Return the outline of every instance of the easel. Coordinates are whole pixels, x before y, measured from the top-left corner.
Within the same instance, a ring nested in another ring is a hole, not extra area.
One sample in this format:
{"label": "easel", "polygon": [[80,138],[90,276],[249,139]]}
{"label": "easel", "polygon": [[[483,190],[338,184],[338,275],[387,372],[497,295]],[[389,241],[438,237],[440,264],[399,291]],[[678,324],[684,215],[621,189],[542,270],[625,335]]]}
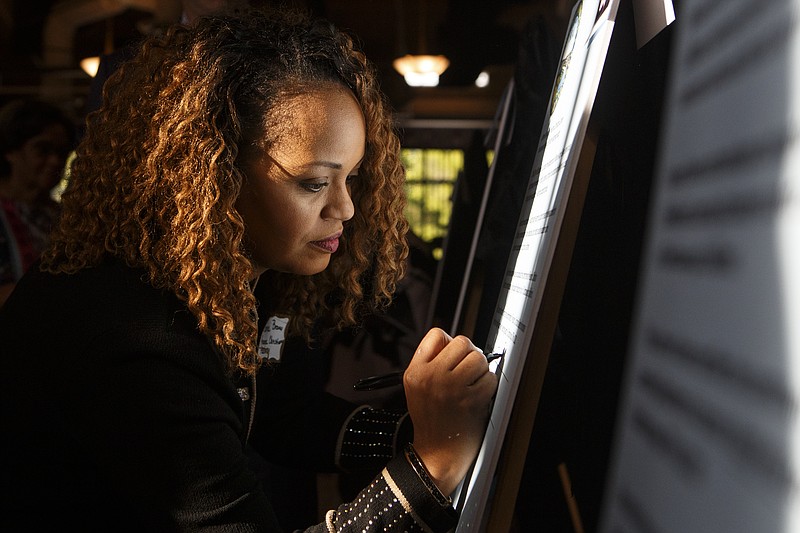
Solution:
{"label": "easel", "polygon": [[597,146],[597,136],[590,125],[581,148],[563,221],[542,299],[542,311],[537,317],[534,328],[537,333],[532,339],[507,432],[514,437],[506,440],[498,465],[494,491],[488,517],[486,532],[507,533],[510,529],[519,487],[547,366],[556,329],[559,311],[591,172]]}
{"label": "easel", "polygon": [[[604,254],[617,251],[617,233],[605,231],[627,221],[627,213],[610,210],[602,201],[584,205],[589,192],[602,198],[605,190],[616,199],[616,191],[597,175],[591,184],[592,173],[609,167],[592,168],[607,155],[608,107],[594,105],[599,96],[600,77],[607,75],[606,61],[620,1],[609,0],[575,5],[570,29],[562,51],[561,68],[551,96],[552,103],[535,151],[537,160],[525,193],[525,201],[514,234],[513,250],[504,270],[502,289],[491,320],[491,328],[485,347],[494,351],[510,350],[499,368],[502,375],[489,429],[475,465],[458,496],[458,509],[463,511],[458,533],[478,532],[503,533],[512,530],[516,512],[523,510],[516,505],[527,462],[543,470],[562,486],[557,494],[548,486],[545,496],[561,499],[569,516],[559,515],[559,520],[570,518],[574,532],[582,533],[585,516],[592,525],[594,493],[579,510],[580,499],[572,496],[570,474],[558,440],[547,441],[534,426],[543,429],[549,425],[537,425],[537,415],[552,423],[561,414],[548,403],[554,398],[548,375],[560,366],[550,362],[554,347],[561,354],[563,336],[555,334],[567,324],[576,329],[570,313],[577,309],[594,324],[610,325],[592,318],[595,307],[599,313],[604,300],[593,301],[593,306],[576,306],[574,279],[594,279],[602,282],[596,285],[607,290],[605,279],[616,280],[617,267],[630,257],[607,261],[609,278],[597,278],[594,273],[574,266],[586,267],[585,256],[595,254],[595,242],[605,243]],[[568,370],[560,373],[572,385],[586,375]],[[528,455],[533,450],[553,441],[553,453]],[[615,214],[600,225],[589,224],[600,212]],[[595,474],[593,463],[583,462],[577,472]],[[579,349],[567,353],[590,353],[593,348],[579,344]],[[601,360],[580,361],[581,368],[591,368]],[[650,124],[636,124],[630,131],[641,131]],[[580,332],[571,339],[595,339]],[[633,30],[632,18],[627,16],[626,30]],[[587,458],[603,466],[603,457]],[[625,352],[614,344],[616,357]],[[617,84],[616,71],[608,77]],[[603,411],[603,420],[614,418]],[[489,325],[487,320],[479,320],[478,325]],[[635,111],[623,103],[622,110]],[[629,16],[631,3],[624,3]],[[586,458],[587,454],[581,450],[578,457]],[[591,215],[583,225],[580,221],[587,215]],[[573,277],[573,271],[584,276],[580,278]],[[616,323],[608,331],[617,332]],[[622,120],[630,126],[630,117]],[[583,410],[595,414],[598,409]],[[591,390],[595,385],[584,383]]]}
{"label": "easel", "polygon": [[[632,16],[639,14],[628,4],[618,12],[614,38],[610,47],[601,85],[581,150],[562,226],[547,283],[544,289],[541,315],[537,319],[531,344],[507,431],[509,436],[503,447],[490,500],[486,531],[495,532],[509,531],[515,516],[526,461],[531,461],[530,448],[552,424],[534,429],[538,412],[553,419],[565,416],[562,411],[553,410],[553,387],[542,397],[548,364],[554,349],[555,330],[561,308],[566,308],[568,318],[574,311],[574,286],[570,277],[571,263],[576,246],[585,245],[577,263],[586,265],[586,230],[579,231],[582,222],[590,227],[597,222],[598,205],[605,206],[597,197],[597,190],[610,191],[603,174],[610,166],[602,164],[609,142],[609,129],[629,131],[628,137],[635,134],[649,136],[648,142],[639,141],[636,164],[630,166],[637,172],[636,191],[632,190],[630,180],[625,189],[628,211],[624,221],[638,220],[636,208],[642,208],[644,186],[653,170],[646,149],[656,137],[653,119],[659,116],[662,86],[651,76],[655,72],[662,72],[666,65],[663,55],[665,39],[659,39],[642,54],[631,47],[634,30],[639,44],[639,26]],[[560,447],[553,449],[558,452],[541,463],[539,473],[546,467],[556,470],[563,490],[564,510],[558,509],[561,528],[566,527],[567,513],[574,532],[593,531],[598,491],[586,480],[602,479],[597,474],[603,464],[602,453],[591,452],[592,468],[587,468],[586,454],[571,455],[565,459],[573,470],[569,471]],[[570,378],[582,392],[598,392],[600,386],[593,386],[587,391],[577,367],[569,366]],[[604,413],[602,420],[609,425],[614,422],[606,401],[594,405],[591,414]],[[579,475],[583,493],[572,494],[571,472]],[[606,379],[620,361],[603,360]],[[635,243],[635,236],[614,234],[614,242]],[[616,273],[621,265],[636,265],[627,257],[612,264]],[[575,434],[567,431],[563,434],[570,440],[554,441],[558,444],[575,443]],[[614,390],[614,379],[603,381],[605,390]],[[624,269],[622,279],[631,279],[632,269]],[[573,298],[565,297],[565,288],[573,287]],[[625,180],[626,173],[613,174],[614,180]],[[639,117],[636,126],[631,128],[630,116]],[[594,170],[596,174],[589,195],[590,177]],[[616,247],[605,246],[603,250],[619,251]],[[602,312],[595,301],[593,306],[585,306]],[[609,229],[605,223],[595,227]],[[623,359],[624,347],[617,357]],[[591,203],[584,206],[588,195]],[[619,121],[621,113],[628,117]],[[603,142],[598,155],[601,135]],[[603,449],[601,437],[597,443]],[[625,302],[625,294],[618,301]],[[585,274],[585,268],[576,271]],[[569,462],[584,459],[576,464]]]}
{"label": "easel", "polygon": [[[493,183],[493,179],[499,155],[504,146],[511,105],[514,95],[514,84],[512,79],[504,91],[495,121],[496,125],[493,148],[495,158],[486,175],[479,206],[469,227],[450,228],[444,242],[444,256],[439,265],[432,289],[432,296],[427,321],[429,326],[449,327],[450,334],[465,334],[470,336],[472,332],[471,326],[464,326],[465,321],[461,318],[465,308],[479,296],[474,295],[475,284],[468,285],[472,277],[478,240],[486,211],[488,199]],[[457,252],[454,248],[462,244],[471,233],[470,246],[463,264],[454,261],[451,257]],[[468,205],[458,204],[454,206],[453,218],[461,215],[455,209],[470,210]],[[451,293],[458,279],[462,279],[457,296]],[[448,324],[440,323],[446,317],[453,317],[452,322]],[[464,183],[457,183],[456,188],[462,187]],[[453,197],[459,197],[456,190]],[[467,217],[471,213],[463,213]]]}
{"label": "easel", "polygon": [[496,304],[487,347],[492,350],[509,349],[509,355],[500,365],[501,379],[489,429],[475,466],[459,496],[459,507],[462,511],[461,531],[509,531],[515,502],[559,316],[559,311],[597,146],[597,135],[590,127],[593,105],[619,2],[580,2],[573,8],[570,25],[562,51],[560,64],[548,105],[549,112],[535,149],[536,159],[525,192],[525,199],[514,234],[513,250],[507,261],[501,293]]}

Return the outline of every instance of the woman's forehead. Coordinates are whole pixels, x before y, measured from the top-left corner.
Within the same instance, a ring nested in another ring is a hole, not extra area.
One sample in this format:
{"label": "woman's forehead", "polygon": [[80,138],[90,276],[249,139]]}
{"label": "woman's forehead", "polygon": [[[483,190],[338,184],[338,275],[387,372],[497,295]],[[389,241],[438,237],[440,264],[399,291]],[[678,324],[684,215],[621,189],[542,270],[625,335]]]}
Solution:
{"label": "woman's forehead", "polygon": [[347,92],[339,91],[305,96],[297,100],[298,105],[293,107],[291,118],[283,128],[283,132],[267,151],[269,156],[278,161],[288,169],[291,174],[301,173],[310,167],[326,166],[332,168],[339,168],[348,172],[357,166],[364,157],[366,145],[366,130],[362,112],[354,98]]}
{"label": "woman's forehead", "polygon": [[363,113],[360,106],[353,95],[348,90],[335,85],[331,85],[291,96],[282,106],[281,111],[278,115],[283,124],[276,124],[281,132],[275,144],[283,144],[295,141],[311,141],[330,131],[343,133],[353,129],[364,130],[365,126]]}

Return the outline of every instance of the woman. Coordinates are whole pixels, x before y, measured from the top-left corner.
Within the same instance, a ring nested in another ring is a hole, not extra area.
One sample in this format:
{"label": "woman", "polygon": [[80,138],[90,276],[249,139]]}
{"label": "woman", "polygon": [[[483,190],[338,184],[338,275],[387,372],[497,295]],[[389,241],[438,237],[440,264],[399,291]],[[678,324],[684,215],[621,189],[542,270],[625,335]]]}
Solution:
{"label": "woman", "polygon": [[[389,302],[407,253],[399,146],[372,69],[350,39],[325,23],[287,14],[248,13],[211,17],[146,43],[139,55],[108,81],[104,108],[89,117],[86,136],[78,148],[61,220],[39,267],[30,270],[0,313],[0,339],[8,366],[3,373],[4,430],[10,447],[3,470],[13,495],[3,519],[15,522],[23,515],[32,530],[76,527],[82,531],[272,531],[278,529],[267,498],[248,465],[244,450],[247,443],[268,458],[311,464],[315,427],[323,439],[343,414],[339,406],[312,412],[316,404],[295,397],[265,406],[256,402],[262,377],[270,372],[288,334],[312,335],[312,325],[331,317],[336,326],[352,325],[366,309]],[[395,455],[355,501],[330,511],[314,531],[448,531],[458,519],[448,499],[477,455],[497,382],[484,357],[468,339],[433,330],[420,343],[404,379],[414,443]],[[361,411],[352,414],[335,446],[369,450],[369,434],[383,440],[399,438]],[[258,306],[252,291],[256,282],[273,298]],[[259,321],[267,324],[259,342]]]}
{"label": "woman", "polygon": [[61,180],[68,154],[72,147],[74,129],[69,119],[56,107],[38,100],[15,100],[6,104],[0,111],[0,219],[0,305],[1,307],[17,281],[38,257],[46,245],[49,233],[58,215],[58,205],[50,196],[51,191]]}

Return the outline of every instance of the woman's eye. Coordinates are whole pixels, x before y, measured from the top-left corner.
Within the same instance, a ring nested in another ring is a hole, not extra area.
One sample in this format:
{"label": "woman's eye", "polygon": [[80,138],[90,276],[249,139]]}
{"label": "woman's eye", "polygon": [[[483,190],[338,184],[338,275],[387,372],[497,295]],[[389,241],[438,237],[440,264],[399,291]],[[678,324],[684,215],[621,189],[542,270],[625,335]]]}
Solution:
{"label": "woman's eye", "polygon": [[327,183],[311,182],[304,182],[300,184],[302,188],[310,192],[316,193],[322,191],[327,185]]}

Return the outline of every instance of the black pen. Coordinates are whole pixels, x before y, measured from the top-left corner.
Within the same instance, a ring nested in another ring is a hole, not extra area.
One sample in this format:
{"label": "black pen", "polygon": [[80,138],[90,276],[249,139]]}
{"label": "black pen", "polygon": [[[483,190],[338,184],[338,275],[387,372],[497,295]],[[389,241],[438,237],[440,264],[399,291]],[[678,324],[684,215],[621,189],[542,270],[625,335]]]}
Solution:
{"label": "black pen", "polygon": [[[368,391],[385,388],[402,384],[404,371],[395,371],[386,374],[368,377],[361,379],[353,385],[353,389],[359,391]],[[491,353],[486,355],[487,362],[491,362],[501,357],[505,354],[505,350],[501,353]]]}

